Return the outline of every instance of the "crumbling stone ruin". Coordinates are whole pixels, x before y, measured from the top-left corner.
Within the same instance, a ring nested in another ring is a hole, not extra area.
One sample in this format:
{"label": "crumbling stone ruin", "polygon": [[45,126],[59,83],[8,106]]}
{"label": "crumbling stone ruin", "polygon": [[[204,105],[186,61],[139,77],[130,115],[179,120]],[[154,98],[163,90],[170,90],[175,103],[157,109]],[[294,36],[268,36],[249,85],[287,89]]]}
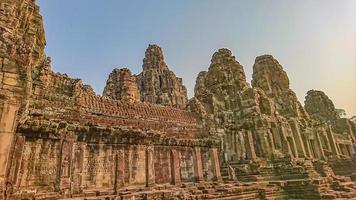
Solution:
{"label": "crumbling stone ruin", "polygon": [[320,91],[313,90],[309,90],[307,94],[305,101],[305,108],[309,114],[311,118],[312,118],[317,121],[322,122],[333,122],[340,118],[337,112],[333,103],[324,92]]}
{"label": "crumbling stone ruin", "polygon": [[136,81],[137,83],[136,77],[132,75],[130,70],[126,68],[122,68],[124,69],[114,69],[111,74],[110,74],[105,87],[104,89],[103,96],[107,97],[121,101],[127,102],[131,102],[140,101],[140,94],[137,85]]}
{"label": "crumbling stone ruin", "polygon": [[0,5],[0,199],[223,199],[345,199],[356,198],[356,159],[352,145],[356,143],[356,124],[351,120],[338,116],[332,101],[321,91],[312,90],[308,92],[303,107],[289,86],[289,79],[281,64],[270,55],[257,56],[253,69],[253,79],[251,85],[247,83],[244,69],[229,49],[220,49],[213,55],[208,70],[198,74],[194,97],[188,100],[186,88],[164,62],[162,49],[156,45],[149,45],[144,57],[142,74],[134,75],[127,68],[115,69],[109,76],[102,96],[97,96],[90,86],[84,85],[80,79],[74,79],[51,70],[51,59],[45,55],[44,48],[46,44],[42,18],[34,0],[1,0]]}
{"label": "crumbling stone ruin", "polygon": [[156,104],[160,104],[173,107],[180,108],[185,108],[187,101],[187,92],[186,88],[183,84],[181,78],[176,77],[174,73],[167,68],[169,67],[165,64],[162,50],[159,46],[155,45],[149,45],[145,53],[145,57],[143,60],[143,71],[137,77],[137,82],[141,97],[142,102],[147,102]]}
{"label": "crumbling stone ruin", "polygon": [[107,84],[103,92],[103,96],[118,100],[130,99],[131,100],[138,100],[144,102],[163,105],[183,109],[185,108],[188,100],[186,87],[182,84],[182,79],[175,76],[174,72],[170,71],[164,60],[163,51],[158,45],[149,45],[145,53],[145,56],[143,60],[143,71],[137,75],[132,75],[129,69],[125,68],[121,69],[114,69],[107,80]]}

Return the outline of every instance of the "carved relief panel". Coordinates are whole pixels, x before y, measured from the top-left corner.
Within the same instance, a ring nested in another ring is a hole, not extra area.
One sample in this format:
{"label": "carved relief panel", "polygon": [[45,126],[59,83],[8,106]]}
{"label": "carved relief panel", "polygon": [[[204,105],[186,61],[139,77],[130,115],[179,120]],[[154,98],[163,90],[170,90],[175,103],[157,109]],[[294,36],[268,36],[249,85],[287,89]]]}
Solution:
{"label": "carved relief panel", "polygon": [[210,150],[209,148],[201,148],[201,155],[202,159],[203,173],[204,179],[209,181],[213,179],[214,177],[212,161],[211,157]]}
{"label": "carved relief panel", "polygon": [[140,184],[145,184],[146,181],[145,176],[145,171],[146,167],[145,160],[145,156],[146,152],[145,151],[144,146],[125,146],[124,149],[124,163],[125,161],[124,179],[125,185]]}
{"label": "carved relief panel", "polygon": [[107,145],[101,144],[87,144],[84,153],[84,157],[83,170],[84,176],[83,185],[87,188],[96,188],[97,190],[104,189],[114,189],[114,155],[112,151],[112,147]]}
{"label": "carved relief panel", "polygon": [[195,175],[194,170],[194,164],[193,149],[191,148],[185,148],[181,149],[181,159],[180,157],[181,163],[180,161],[181,167],[181,178],[183,182],[193,182],[194,180]]}
{"label": "carved relief panel", "polygon": [[170,149],[166,147],[155,147],[154,154],[154,158],[155,178],[155,183],[157,184],[170,183],[171,181],[171,156]]}
{"label": "carved relief panel", "polygon": [[23,151],[22,155],[22,159],[17,181],[18,187],[24,188],[41,190],[48,191],[56,191],[57,174],[58,170],[59,154],[60,149],[59,148],[60,144],[59,140],[40,139],[26,138],[26,140]]}

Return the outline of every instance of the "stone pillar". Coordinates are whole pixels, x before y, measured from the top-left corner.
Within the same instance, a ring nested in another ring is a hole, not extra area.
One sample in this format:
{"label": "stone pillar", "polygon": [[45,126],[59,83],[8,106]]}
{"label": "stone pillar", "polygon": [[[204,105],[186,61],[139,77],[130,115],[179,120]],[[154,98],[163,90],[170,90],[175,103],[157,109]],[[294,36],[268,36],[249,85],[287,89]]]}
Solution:
{"label": "stone pillar", "polygon": [[224,154],[224,159],[225,163],[226,161],[230,161],[229,156],[229,151],[228,144],[229,146],[228,141],[229,141],[227,137],[227,134],[225,134],[223,135],[222,144],[223,144],[222,147],[223,147],[222,151]]}
{"label": "stone pillar", "polygon": [[12,183],[10,184],[14,187],[16,187],[17,179],[19,173],[19,169],[21,164],[22,158],[25,142],[25,137],[17,134],[15,134],[13,138],[13,140],[11,148],[10,155],[7,162],[9,167],[8,168],[6,172],[6,181]]}
{"label": "stone pillar", "polygon": [[66,138],[65,137],[63,141],[61,141],[61,145],[60,150],[61,148],[60,157],[61,155],[59,162],[60,162],[58,166],[59,183],[56,184],[59,184],[61,193],[66,197],[70,197],[71,177],[71,167],[70,165],[73,159],[72,156],[73,154],[74,136],[70,134],[68,134]]}
{"label": "stone pillar", "polygon": [[210,150],[212,162],[212,166],[213,172],[214,177],[213,180],[218,181],[222,181],[222,179],[220,169],[220,164],[218,154],[218,152],[216,148],[211,148]]}
{"label": "stone pillar", "polygon": [[291,156],[291,157],[298,158],[298,153],[296,143],[294,139],[294,134],[293,136],[292,130],[288,129],[282,125],[281,128],[281,132],[285,138],[287,142],[288,146],[288,151]]}
{"label": "stone pillar", "polygon": [[339,153],[337,145],[332,131],[331,126],[332,125],[328,125],[327,129],[326,133],[327,131],[327,135],[331,149],[331,150],[335,157],[336,156],[338,159],[340,154],[341,153]]}
{"label": "stone pillar", "polygon": [[172,184],[176,185],[180,185],[181,183],[180,166],[180,152],[175,149],[172,149],[171,152],[171,164],[172,170],[171,168],[172,176]]}
{"label": "stone pillar", "polygon": [[[258,152],[260,157],[264,157],[268,158],[272,156],[272,150],[269,139],[269,130],[266,128],[258,128],[256,127],[254,134],[256,137],[258,144],[257,152]],[[251,141],[253,141],[252,139]]]}
{"label": "stone pillar", "polygon": [[257,156],[256,155],[253,141],[252,132],[249,130],[247,130],[245,134],[246,134],[245,137],[246,137],[245,142],[245,146],[247,158],[253,161],[256,160]]}
{"label": "stone pillar", "polygon": [[84,156],[85,158],[84,150],[86,147],[84,146],[84,142],[78,141],[80,142],[75,142],[73,145],[72,159],[71,166],[71,194],[77,194],[81,193],[81,189],[83,189],[84,178],[85,174],[84,167]]}
{"label": "stone pillar", "polygon": [[314,133],[316,142],[317,142],[319,152],[320,152],[321,159],[325,160],[326,159],[322,144],[320,136],[318,132],[319,131],[315,131]]}
{"label": "stone pillar", "polygon": [[154,161],[154,146],[147,146],[146,149],[146,157],[145,155],[146,163],[146,185],[147,187],[151,186],[155,184],[155,178]]}
{"label": "stone pillar", "polygon": [[195,177],[195,181],[199,182],[204,180],[203,171],[202,159],[201,155],[201,151],[200,147],[195,147],[194,150],[194,167]]}
{"label": "stone pillar", "polygon": [[277,127],[276,128],[276,124],[273,124],[272,127],[272,129],[271,129],[274,142],[275,149],[282,149],[282,146],[281,137]]}
{"label": "stone pillar", "polygon": [[303,144],[301,135],[298,123],[297,123],[296,119],[294,119],[289,122],[291,126],[294,140],[295,142],[296,148],[298,155],[298,157],[306,157],[305,149]]}
{"label": "stone pillar", "polygon": [[115,183],[114,188],[116,194],[117,190],[125,185],[125,155],[124,148],[120,146],[116,151],[115,162],[116,167],[115,168]]}
{"label": "stone pillar", "polygon": [[82,166],[81,180],[80,183],[80,191],[83,191],[87,186],[89,184],[87,180],[88,178],[88,160],[89,154],[88,147],[88,143],[84,142],[80,144],[81,148],[82,160],[80,161],[83,163],[79,166]]}
{"label": "stone pillar", "polygon": [[271,146],[271,150],[273,156],[275,153],[275,146],[273,136],[272,130],[270,129],[267,130],[268,138],[269,139]]}
{"label": "stone pillar", "polygon": [[291,150],[292,150],[294,155],[295,155],[295,158],[298,158],[299,156],[296,143],[294,139],[294,137],[288,137],[287,136],[287,141],[288,139],[289,138],[290,139],[289,142],[290,140]]}
{"label": "stone pillar", "polygon": [[241,147],[241,143],[243,142],[240,138],[240,133],[238,132],[234,135],[234,139],[236,143],[235,148],[235,154],[234,159],[236,160],[240,160],[241,158],[242,151]]}
{"label": "stone pillar", "polygon": [[313,156],[311,152],[311,148],[310,145],[311,145],[309,141],[308,134],[309,134],[311,133],[307,132],[305,133],[304,133],[302,138],[305,148],[305,152],[307,157],[309,158],[313,158]]}
{"label": "stone pillar", "polygon": [[285,128],[282,126],[281,126],[279,131],[281,138],[281,139],[282,150],[283,154],[291,155],[289,156],[293,157],[292,149],[290,144],[289,143],[287,139]]}
{"label": "stone pillar", "polygon": [[5,194],[6,184],[6,173],[9,166],[9,156],[14,135],[16,123],[16,117],[19,106],[15,104],[11,104],[7,102],[1,101],[0,102],[0,199],[2,199]]}
{"label": "stone pillar", "polygon": [[348,145],[348,150],[350,154],[350,155],[352,159],[355,155],[353,147],[353,144],[349,144],[351,145]]}

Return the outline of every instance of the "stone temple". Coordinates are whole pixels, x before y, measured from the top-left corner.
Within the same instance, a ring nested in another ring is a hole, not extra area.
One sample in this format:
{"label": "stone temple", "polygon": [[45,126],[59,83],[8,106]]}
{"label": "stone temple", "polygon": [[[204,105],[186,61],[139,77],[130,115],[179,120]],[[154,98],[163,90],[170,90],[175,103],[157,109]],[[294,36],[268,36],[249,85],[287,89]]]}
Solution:
{"label": "stone temple", "polygon": [[332,102],[323,91],[310,90],[306,95],[304,107],[289,86],[289,79],[281,64],[271,55],[258,56],[253,67],[253,78],[251,84],[247,82],[243,67],[228,49],[219,49],[212,56],[210,67],[197,75],[194,98],[188,99],[184,82],[173,73],[165,63],[162,49],[156,45],[149,45],[144,55],[142,73],[135,75],[128,68],[114,69],[109,76],[102,96],[96,95],[90,86],[83,84],[80,79],[73,79],[64,74],[51,72],[51,60],[43,53],[46,44],[42,18],[34,0],[0,0],[0,199],[101,199],[105,200],[176,199],[356,199],[356,158],[353,146],[356,142],[356,122],[339,116]]}

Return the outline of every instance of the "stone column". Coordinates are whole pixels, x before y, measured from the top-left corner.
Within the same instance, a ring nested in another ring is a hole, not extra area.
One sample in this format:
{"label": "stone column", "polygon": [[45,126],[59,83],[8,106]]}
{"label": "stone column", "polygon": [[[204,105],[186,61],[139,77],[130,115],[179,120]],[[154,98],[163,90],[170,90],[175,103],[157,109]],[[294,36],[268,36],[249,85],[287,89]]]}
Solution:
{"label": "stone column", "polygon": [[9,166],[9,156],[14,135],[15,130],[16,118],[17,112],[19,107],[18,105],[9,103],[4,101],[0,101],[0,199],[2,199],[4,195],[6,187],[5,182],[6,184],[6,172]]}
{"label": "stone column", "polygon": [[80,193],[83,188],[84,190],[84,178],[85,174],[84,167],[87,163],[84,164],[84,160],[85,156],[84,152],[86,147],[85,148],[84,142],[78,141],[73,144],[72,160],[71,165],[71,195]]}
{"label": "stone column", "polygon": [[309,158],[313,158],[313,156],[311,152],[311,148],[310,145],[311,145],[309,140],[308,135],[312,133],[309,132],[305,132],[303,135],[302,139],[305,147],[305,152],[307,157]]}
{"label": "stone column", "polygon": [[171,164],[172,170],[171,168],[172,176],[172,184],[176,185],[180,185],[181,183],[180,166],[180,152],[175,149],[172,149],[171,152]]}
{"label": "stone column", "polygon": [[327,135],[331,149],[332,153],[338,158],[339,158],[340,153],[339,153],[337,145],[332,131],[331,126],[332,125],[328,125],[326,132],[327,132]]}
{"label": "stone column", "polygon": [[224,134],[222,138],[222,147],[223,147],[222,151],[224,155],[224,161],[229,161],[228,145],[228,139],[226,134]]}
{"label": "stone column", "polygon": [[210,150],[212,162],[212,167],[214,176],[213,180],[218,181],[222,181],[222,179],[220,169],[220,164],[218,154],[217,148],[211,148]]}
{"label": "stone column", "polygon": [[325,155],[322,144],[320,136],[318,132],[319,131],[315,131],[314,133],[316,142],[317,142],[318,148],[320,152],[321,159],[325,160]]}
{"label": "stone column", "polygon": [[298,158],[299,156],[297,147],[296,143],[294,139],[294,137],[290,136],[288,136],[287,139],[290,138],[290,140],[289,140],[291,144],[290,143],[292,151],[294,152],[295,158]]}
{"label": "stone column", "polygon": [[17,179],[18,176],[20,172],[19,173],[19,168],[21,164],[23,151],[24,150],[25,142],[25,137],[17,134],[15,134],[13,138],[13,140],[11,148],[10,155],[8,158],[7,165],[9,166],[6,172],[6,181],[12,183],[10,184],[14,187],[16,187]]}
{"label": "stone column", "polygon": [[275,145],[273,137],[272,129],[268,129],[267,131],[269,142],[270,140],[271,147],[270,145],[271,149],[272,155],[275,155]]}
{"label": "stone column", "polygon": [[296,150],[298,154],[298,157],[306,157],[305,149],[303,144],[301,135],[298,123],[297,123],[296,119],[294,119],[289,122],[291,126],[292,130],[292,132],[296,147]]}
{"label": "stone column", "polygon": [[151,186],[155,184],[155,178],[154,161],[154,146],[147,146],[146,149],[146,157],[145,155],[146,163],[146,185],[147,187]]}
{"label": "stone column", "polygon": [[71,177],[71,167],[70,165],[73,159],[72,157],[73,153],[74,137],[72,134],[67,134],[67,137],[62,140],[61,143],[60,150],[61,148],[59,163],[58,168],[58,172],[57,177],[59,181],[58,185],[60,186],[60,190],[65,197],[70,197]]}
{"label": "stone column", "polygon": [[256,155],[253,141],[252,132],[249,130],[247,130],[245,134],[246,134],[245,137],[246,138],[245,141],[245,146],[247,158],[253,161],[256,160],[257,156]]}
{"label": "stone column", "polygon": [[237,150],[238,150],[237,157],[238,160],[244,160],[246,157],[246,146],[245,133],[241,131],[240,131],[236,134],[237,136],[235,137],[239,138],[236,140],[238,141]]}
{"label": "stone column", "polygon": [[292,158],[293,156],[292,149],[290,144],[289,143],[287,139],[285,128],[282,126],[281,125],[279,131],[281,139],[282,150],[283,154],[286,154],[291,156]]}
{"label": "stone column", "polygon": [[351,158],[353,158],[355,154],[354,155],[353,144],[349,144],[351,145],[348,145],[348,148]]}
{"label": "stone column", "polygon": [[125,184],[125,157],[124,148],[120,146],[116,151],[116,158],[114,159],[118,159],[116,161],[115,178],[116,176],[115,182],[116,180],[114,188],[115,192],[120,188],[124,186]]}
{"label": "stone column", "polygon": [[282,145],[281,138],[280,134],[275,124],[273,124],[272,127],[272,129],[271,129],[274,142],[275,149],[282,149]]}
{"label": "stone column", "polygon": [[85,190],[89,184],[88,180],[89,172],[88,160],[89,156],[88,143],[84,142],[83,142],[81,146],[82,150],[82,156],[83,154],[82,163],[82,172],[80,188],[81,191]]}
{"label": "stone column", "polygon": [[195,147],[194,150],[194,167],[195,177],[195,181],[199,182],[204,180],[203,171],[202,160],[201,155],[201,151],[200,147]]}

